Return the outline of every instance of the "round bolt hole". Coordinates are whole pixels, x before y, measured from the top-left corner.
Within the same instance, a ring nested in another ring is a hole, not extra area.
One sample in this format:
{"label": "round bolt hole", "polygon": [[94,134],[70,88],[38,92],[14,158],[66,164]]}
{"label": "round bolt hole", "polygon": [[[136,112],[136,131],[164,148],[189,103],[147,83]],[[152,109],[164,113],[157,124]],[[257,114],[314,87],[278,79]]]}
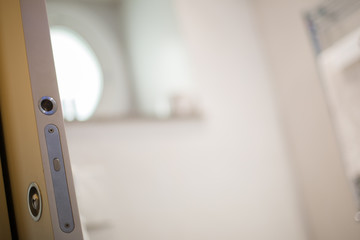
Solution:
{"label": "round bolt hole", "polygon": [[42,97],[39,102],[39,108],[41,112],[47,115],[51,115],[55,113],[57,109],[57,106],[55,100],[53,98],[46,96],[44,97]]}
{"label": "round bolt hole", "polygon": [[50,100],[46,99],[41,102],[41,106],[43,110],[48,112],[52,111],[54,106],[53,105],[53,104]]}
{"label": "round bolt hole", "polygon": [[54,134],[54,129],[52,128],[51,128],[47,131],[52,134],[53,132]]}
{"label": "round bolt hole", "polygon": [[64,226],[66,227],[64,228],[70,228],[70,224],[68,223],[67,222]]}

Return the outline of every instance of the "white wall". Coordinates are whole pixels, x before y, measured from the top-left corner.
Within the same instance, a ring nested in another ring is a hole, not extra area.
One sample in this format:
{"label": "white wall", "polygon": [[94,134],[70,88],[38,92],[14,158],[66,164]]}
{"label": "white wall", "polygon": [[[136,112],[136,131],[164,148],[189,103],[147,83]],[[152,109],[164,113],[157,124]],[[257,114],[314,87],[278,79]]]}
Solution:
{"label": "white wall", "polygon": [[297,201],[292,177],[282,136],[270,82],[260,49],[248,1],[218,0],[178,0],[177,7],[190,56],[196,83],[199,87],[203,103],[204,120],[181,122],[146,122],[142,121],[72,124],[67,125],[68,143],[74,166],[74,173],[79,189],[79,203],[88,221],[93,239],[121,239],[174,240],[178,239],[225,240],[238,239],[265,240],[306,240]]}
{"label": "white wall", "polygon": [[354,221],[354,216],[357,210],[355,199],[352,195],[349,183],[346,178],[338,142],[335,137],[334,130],[328,110],[323,87],[319,78],[315,62],[315,57],[302,15],[305,11],[317,5],[322,0],[257,0],[252,2],[254,8],[264,51],[267,56],[267,63],[271,70],[270,75],[274,83],[276,96],[282,119],[291,161],[294,168],[302,199],[302,211],[305,216],[309,238],[315,240],[337,240],[342,239],[355,240],[360,238],[360,225]]}

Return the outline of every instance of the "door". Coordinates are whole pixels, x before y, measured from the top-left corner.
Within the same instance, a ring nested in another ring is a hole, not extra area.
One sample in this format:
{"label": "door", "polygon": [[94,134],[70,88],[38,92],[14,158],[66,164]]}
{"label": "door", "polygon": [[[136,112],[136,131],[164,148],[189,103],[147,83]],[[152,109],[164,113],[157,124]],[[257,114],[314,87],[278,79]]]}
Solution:
{"label": "door", "polygon": [[[45,4],[44,0],[0,0],[0,108],[4,142],[4,153],[2,159],[4,166],[6,194],[8,213],[10,224],[13,239],[82,239],[82,235],[72,176],[63,124],[63,120],[54,67]],[[9,231],[1,224],[1,231]],[[1,197],[1,183],[0,185],[0,202],[5,196]]]}

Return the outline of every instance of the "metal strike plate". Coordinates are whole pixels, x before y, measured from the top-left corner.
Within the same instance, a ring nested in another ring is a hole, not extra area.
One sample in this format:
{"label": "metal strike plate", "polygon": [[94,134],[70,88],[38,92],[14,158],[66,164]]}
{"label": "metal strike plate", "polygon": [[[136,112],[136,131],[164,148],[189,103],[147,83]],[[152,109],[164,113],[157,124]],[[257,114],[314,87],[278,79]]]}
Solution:
{"label": "metal strike plate", "polygon": [[60,139],[59,132],[58,128],[54,124],[50,124],[45,127],[45,134],[47,147],[50,166],[55,196],[56,205],[58,216],[59,224],[62,231],[66,233],[71,233],[74,229],[74,223],[72,209],[69,194],[63,157]]}

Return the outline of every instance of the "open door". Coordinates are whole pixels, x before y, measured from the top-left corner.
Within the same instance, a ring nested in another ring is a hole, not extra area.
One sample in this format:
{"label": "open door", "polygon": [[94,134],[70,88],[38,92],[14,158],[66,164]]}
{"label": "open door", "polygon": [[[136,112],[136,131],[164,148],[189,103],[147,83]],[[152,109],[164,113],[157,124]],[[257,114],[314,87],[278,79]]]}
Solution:
{"label": "open door", "polygon": [[[6,221],[10,224],[0,225],[1,231],[8,235],[1,235],[1,240],[5,236],[9,236],[9,226],[11,226],[12,239],[46,240],[55,239],[67,240],[74,239],[78,240],[83,238],[80,223],[64,129],[62,113],[55,72],[51,47],[49,30],[44,0],[0,0],[0,105],[1,121],[3,129],[4,151],[2,162],[6,163],[3,170],[7,175],[4,192],[1,188],[5,185],[0,181],[0,222]],[[3,203],[5,195],[8,203],[7,208],[9,213],[7,216]],[[3,211],[7,217],[3,217]]]}

